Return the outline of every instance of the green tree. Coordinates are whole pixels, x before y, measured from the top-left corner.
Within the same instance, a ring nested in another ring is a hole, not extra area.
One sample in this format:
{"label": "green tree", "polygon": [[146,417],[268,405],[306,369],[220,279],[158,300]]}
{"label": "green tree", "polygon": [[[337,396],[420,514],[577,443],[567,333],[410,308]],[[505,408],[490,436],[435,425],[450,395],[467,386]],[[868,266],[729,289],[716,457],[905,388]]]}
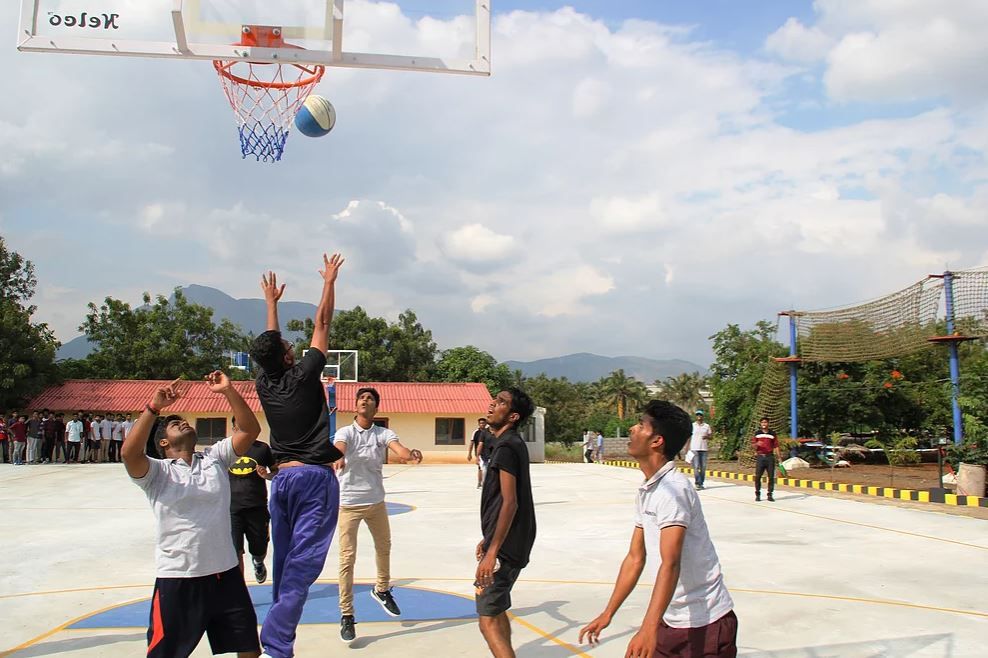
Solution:
{"label": "green tree", "polygon": [[579,439],[584,429],[588,429],[587,420],[590,407],[588,394],[580,385],[572,383],[565,378],[550,378],[543,374],[534,377],[526,378],[523,383],[523,387],[536,405],[546,408],[545,425],[546,441],[557,441],[569,445]]}
{"label": "green tree", "polygon": [[160,295],[153,300],[147,292],[143,297],[143,306],[133,310],[126,302],[107,297],[102,305],[89,304],[89,313],[80,328],[95,348],[86,360],[89,377],[113,379],[198,379],[214,369],[226,369],[228,365],[224,353],[243,345],[243,337],[235,326],[227,320],[214,324],[212,309],[188,301],[177,287],[172,302]]}
{"label": "green tree", "polygon": [[[359,350],[359,378],[363,381],[429,381],[433,373],[437,349],[432,337],[432,333],[421,325],[413,311],[405,310],[396,323],[390,323],[383,318],[371,317],[358,305],[351,310],[336,312],[330,329],[330,350]],[[295,320],[287,322],[286,331],[298,334],[295,338],[296,353],[300,355],[310,344],[313,327],[312,319],[301,321]]]}
{"label": "green tree", "polygon": [[617,417],[623,421],[627,413],[636,411],[647,400],[648,394],[646,386],[638,380],[625,374],[623,369],[619,369],[602,379],[599,383],[603,399],[616,409]]}
{"label": "green tree", "polygon": [[711,336],[715,357],[710,376],[714,399],[714,416],[711,423],[714,430],[725,437],[721,450],[721,457],[732,458],[737,450],[751,420],[761,383],[770,358],[787,354],[785,347],[774,339],[776,326],[765,320],[757,322],[753,330],[742,331],[738,325],[730,324],[724,329]]}
{"label": "green tree", "polygon": [[497,362],[495,358],[488,353],[473,346],[469,345],[464,347],[458,347],[443,351],[435,367],[434,377],[436,381],[451,382],[477,382],[484,383],[492,395],[496,395],[499,391],[514,384],[514,376],[506,364]]}
{"label": "green tree", "polygon": [[23,259],[17,252],[8,249],[4,239],[0,235],[0,409],[12,409],[20,405],[56,377],[55,354],[59,344],[46,324],[31,321],[37,307],[28,303],[34,294],[37,282],[32,261]]}
{"label": "green tree", "polygon": [[706,385],[706,379],[698,372],[685,373],[675,376],[668,377],[664,380],[654,382],[660,388],[663,397],[691,413],[706,406],[703,399],[702,392]]}

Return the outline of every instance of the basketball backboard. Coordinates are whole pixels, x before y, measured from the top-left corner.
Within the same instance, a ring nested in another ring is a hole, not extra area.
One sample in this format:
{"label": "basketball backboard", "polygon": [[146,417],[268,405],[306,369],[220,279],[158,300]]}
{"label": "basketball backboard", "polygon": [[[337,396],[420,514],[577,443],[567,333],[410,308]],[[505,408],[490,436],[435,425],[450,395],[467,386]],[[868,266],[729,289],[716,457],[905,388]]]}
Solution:
{"label": "basketball backboard", "polygon": [[357,382],[359,374],[359,352],[356,350],[328,350],[326,356],[326,365],[324,366],[323,379],[330,379],[337,382]]}
{"label": "basketball backboard", "polygon": [[[19,50],[63,53],[317,65],[327,66],[440,72],[490,75],[490,0],[283,0],[279,3],[269,0],[23,0],[17,45]],[[279,39],[273,44],[253,37],[259,30],[243,30],[248,27],[274,28]]]}

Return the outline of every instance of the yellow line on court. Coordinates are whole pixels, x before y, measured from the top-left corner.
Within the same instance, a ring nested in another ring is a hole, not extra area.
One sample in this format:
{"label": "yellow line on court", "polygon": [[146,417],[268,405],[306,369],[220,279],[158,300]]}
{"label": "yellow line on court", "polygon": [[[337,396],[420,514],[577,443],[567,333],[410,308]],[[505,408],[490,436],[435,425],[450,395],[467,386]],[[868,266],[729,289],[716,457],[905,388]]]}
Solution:
{"label": "yellow line on court", "polygon": [[822,599],[861,603],[886,605],[957,614],[988,618],[988,612],[940,607],[893,600],[863,598],[821,594],[740,588],[731,587],[730,592],[737,592]]}
{"label": "yellow line on court", "polygon": [[0,600],[12,598],[69,593],[73,593],[111,590],[133,588],[144,588],[149,590],[153,589],[153,584],[146,583],[138,585],[120,585],[96,587],[91,587],[28,592],[6,595],[0,595]]}
{"label": "yellow line on court", "polygon": [[515,621],[524,627],[538,634],[560,646],[565,648],[575,655],[587,658],[591,657],[584,652],[566,642],[534,625],[515,615],[509,611],[508,616]]}
{"label": "yellow line on court", "polygon": [[10,649],[0,652],[0,658],[5,658],[13,654],[18,651],[28,648],[64,630],[69,626],[88,618],[116,608],[146,600],[147,596],[142,598],[115,604],[79,616],[69,620],[50,630],[25,642]]}
{"label": "yellow line on court", "polygon": [[726,502],[756,507],[760,509],[799,515],[878,530],[919,538],[983,550],[988,550],[988,546],[979,545],[901,530],[859,522],[836,518],[788,509],[778,506],[768,506],[751,502],[734,500],[711,495],[707,495],[703,498],[710,498]]}

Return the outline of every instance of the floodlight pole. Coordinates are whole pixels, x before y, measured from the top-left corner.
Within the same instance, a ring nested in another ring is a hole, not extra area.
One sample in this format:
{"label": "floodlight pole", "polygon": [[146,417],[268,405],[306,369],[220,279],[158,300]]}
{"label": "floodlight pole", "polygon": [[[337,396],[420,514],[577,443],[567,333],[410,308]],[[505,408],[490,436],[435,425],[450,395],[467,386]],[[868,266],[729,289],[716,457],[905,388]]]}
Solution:
{"label": "floodlight pole", "polygon": [[[958,341],[948,341],[949,367],[952,391],[953,433],[954,443],[959,445],[963,439],[962,417],[959,402],[959,358]],[[954,316],[953,284],[953,272],[946,271],[942,274],[944,287],[946,312],[946,327],[947,335],[952,337],[955,333]]]}

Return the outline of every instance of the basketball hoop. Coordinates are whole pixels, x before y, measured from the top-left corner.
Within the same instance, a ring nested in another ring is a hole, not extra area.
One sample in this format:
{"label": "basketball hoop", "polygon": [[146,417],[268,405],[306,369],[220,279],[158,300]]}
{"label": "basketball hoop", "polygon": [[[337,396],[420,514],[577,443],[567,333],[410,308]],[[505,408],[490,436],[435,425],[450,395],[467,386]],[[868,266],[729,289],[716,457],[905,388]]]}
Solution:
{"label": "basketball hoop", "polygon": [[[236,116],[243,159],[253,155],[258,161],[276,162],[281,159],[291,124],[300,106],[324,74],[324,67],[317,65],[262,63],[227,60],[214,60],[213,64],[218,74],[225,94]],[[245,25],[242,30],[241,46],[273,48],[293,48],[283,42],[281,27]]]}

